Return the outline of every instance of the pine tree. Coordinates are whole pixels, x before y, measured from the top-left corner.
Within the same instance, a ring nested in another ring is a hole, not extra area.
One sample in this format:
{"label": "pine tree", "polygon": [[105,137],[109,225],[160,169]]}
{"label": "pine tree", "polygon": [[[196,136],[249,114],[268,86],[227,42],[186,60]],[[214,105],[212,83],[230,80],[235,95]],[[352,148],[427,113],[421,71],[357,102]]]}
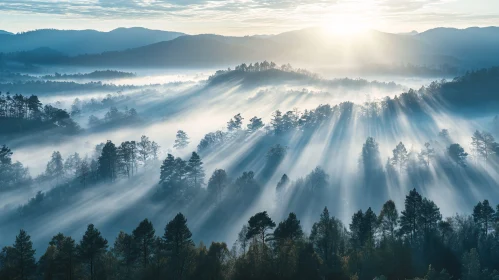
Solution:
{"label": "pine tree", "polygon": [[483,138],[482,133],[481,133],[477,130],[473,133],[471,145],[472,147],[473,156],[475,160],[475,164],[478,164],[478,160],[479,156],[482,152],[484,144],[483,143]]}
{"label": "pine tree", "polygon": [[458,166],[465,167],[466,165],[466,159],[468,155],[460,145],[456,143],[457,144],[452,144],[448,147],[447,152],[447,154],[452,161]]}
{"label": "pine tree", "polygon": [[122,169],[125,174],[128,178],[134,174],[134,169],[136,169],[136,165],[137,165],[136,161],[137,155],[137,146],[135,141],[126,141],[121,143],[121,144],[118,148],[118,156],[120,160],[119,160],[122,166]]}
{"label": "pine tree", "polygon": [[422,204],[422,198],[420,194],[414,189],[405,197],[405,209],[401,213],[400,224],[402,232],[410,235],[410,240],[414,241],[417,232],[419,228],[419,215],[421,210]]}
{"label": "pine tree", "polygon": [[160,147],[156,142],[152,141],[151,144],[151,152],[154,160],[157,160],[158,159],[159,151]]}
{"label": "pine tree", "polygon": [[407,164],[408,158],[408,153],[403,143],[401,142],[400,142],[393,151],[393,156],[391,160],[392,164],[397,167],[399,172],[401,172],[403,168],[405,168]]}
{"label": "pine tree", "polygon": [[423,145],[426,147],[420,151],[419,157],[420,161],[426,166],[429,167],[432,159],[435,157],[435,152],[434,150],[429,142],[427,142]]}
{"label": "pine tree", "polygon": [[152,148],[151,146],[152,144],[148,137],[144,135],[142,135],[140,140],[137,144],[137,150],[140,161],[145,165],[150,157],[152,153]]}
{"label": "pine tree", "polygon": [[2,146],[0,149],[0,164],[10,165],[12,161],[11,158],[12,154],[13,154],[11,150],[6,145],[2,145]]}
{"label": "pine tree", "polygon": [[114,243],[112,251],[118,262],[120,266],[124,267],[124,271],[119,279],[132,279],[133,275],[134,265],[136,263],[138,256],[138,246],[133,237],[130,235],[122,231],[121,230]]}
{"label": "pine tree", "polygon": [[282,122],[282,114],[280,110],[278,110],[274,112],[272,116],[271,125],[276,135],[280,135],[283,131]]}
{"label": "pine tree", "polygon": [[481,271],[481,267],[479,259],[479,255],[476,249],[472,248],[469,252],[464,253],[462,259],[462,280],[480,280]]}
{"label": "pine tree", "polygon": [[262,119],[255,116],[249,120],[250,122],[248,123],[247,128],[248,132],[252,133],[258,130],[264,126],[264,124],[262,121]]}
{"label": "pine tree", "polygon": [[203,163],[199,156],[196,152],[192,152],[191,158],[189,160],[187,164],[187,173],[188,179],[192,185],[194,189],[199,189],[204,184],[205,172],[204,174]]}
{"label": "pine tree", "polygon": [[64,173],[64,163],[61,155],[59,151],[54,151],[52,154],[50,161],[47,163],[46,170],[45,172],[47,176],[54,178],[56,178],[58,181],[63,177]]}
{"label": "pine tree", "polygon": [[103,255],[105,253],[108,246],[108,241],[102,237],[100,231],[95,228],[93,224],[89,224],[86,231],[81,240],[77,248],[79,258],[85,263],[89,265],[90,279],[93,280],[95,276],[95,266],[98,264],[99,260]]}
{"label": "pine tree", "polygon": [[242,125],[242,120],[244,119],[241,115],[240,113],[239,113],[232,118],[231,118],[227,124],[227,130],[230,131],[236,131],[241,129]]}
{"label": "pine tree", "polygon": [[160,169],[160,183],[165,184],[167,184],[173,181],[174,177],[175,167],[175,159],[173,155],[169,154],[168,154],[166,159],[163,162]]}
{"label": "pine tree", "polygon": [[178,149],[179,150],[186,148],[189,144],[189,138],[187,134],[182,130],[178,130],[176,134],[176,138],[174,144],[174,148]]}
{"label": "pine tree", "polygon": [[298,220],[296,214],[291,212],[288,217],[285,221],[279,223],[279,224],[274,231],[273,237],[277,240],[283,241],[286,240],[296,241],[302,238],[304,234],[302,228],[300,224],[300,220]]}
{"label": "pine tree", "polygon": [[188,267],[187,264],[192,250],[194,246],[192,239],[192,234],[188,227],[186,218],[179,212],[165,227],[165,232],[163,236],[166,250],[171,258],[171,267],[174,279],[180,280],[185,278]]}
{"label": "pine tree", "polygon": [[442,220],[442,216],[439,209],[436,204],[432,201],[425,198],[422,201],[419,215],[418,222],[421,227],[426,235],[433,231],[437,229],[438,223]]}
{"label": "pine tree", "polygon": [[64,172],[70,177],[72,177],[76,175],[78,167],[81,165],[82,160],[78,153],[74,153],[73,155],[68,156],[66,160],[64,162]]}
{"label": "pine tree", "polygon": [[117,150],[116,146],[112,142],[108,140],[104,146],[101,154],[98,159],[98,172],[101,178],[107,179],[113,182],[117,177],[117,169],[118,157]]}
{"label": "pine tree", "polygon": [[363,145],[361,157],[363,169],[366,176],[368,179],[372,175],[378,172],[382,169],[382,165],[380,155],[379,148],[378,144],[373,137],[368,137]]}
{"label": "pine tree", "polygon": [[26,280],[31,278],[34,274],[36,269],[35,256],[35,252],[30,236],[24,230],[20,230],[19,235],[16,236],[16,239],[11,251],[11,259],[10,261],[13,267],[14,275],[14,279]]}
{"label": "pine tree", "polygon": [[138,247],[138,250],[140,254],[142,264],[144,269],[148,266],[150,256],[152,253],[152,246],[154,245],[155,231],[153,225],[148,219],[144,219],[139,225],[133,232],[133,238],[136,243]]}
{"label": "pine tree", "polygon": [[497,144],[495,141],[494,137],[488,132],[482,132],[482,146],[480,150],[480,154],[483,158],[486,164],[487,163],[488,163],[490,156],[494,154]]}
{"label": "pine tree", "polygon": [[77,252],[75,242],[71,237],[65,236],[61,233],[55,235],[49,243],[49,245],[55,248],[55,260],[57,275],[61,275],[61,278],[70,280],[75,278],[75,267],[77,263]]}
{"label": "pine tree", "polygon": [[215,195],[219,203],[222,199],[222,195],[224,190],[228,183],[228,179],[225,170],[221,169],[216,169],[213,173],[208,182],[208,184],[207,188],[209,193]]}
{"label": "pine tree", "polygon": [[259,237],[263,245],[264,243],[265,245],[265,239],[268,235],[267,236],[267,231],[270,230],[276,226],[276,225],[268,215],[266,211],[265,211],[258,213],[251,217],[248,222],[248,229],[247,238],[250,239],[254,237]]}
{"label": "pine tree", "polygon": [[382,205],[382,209],[378,217],[378,222],[384,238],[388,235],[393,239],[395,238],[395,230],[397,226],[399,217],[395,204],[391,199]]}
{"label": "pine tree", "polygon": [[494,217],[495,212],[494,210],[490,205],[488,200],[484,200],[483,202],[480,202],[474,207],[473,212],[473,218],[476,224],[477,223],[482,229],[482,231],[485,236],[487,236],[490,229],[491,228]]}

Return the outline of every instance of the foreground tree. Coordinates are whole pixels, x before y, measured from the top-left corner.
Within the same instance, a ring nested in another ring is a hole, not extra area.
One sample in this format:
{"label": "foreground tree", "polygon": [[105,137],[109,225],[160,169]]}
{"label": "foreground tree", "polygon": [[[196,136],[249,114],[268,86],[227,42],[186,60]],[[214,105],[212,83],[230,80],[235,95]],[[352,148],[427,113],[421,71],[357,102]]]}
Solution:
{"label": "foreground tree", "polygon": [[268,215],[266,211],[264,211],[256,214],[249,219],[248,224],[248,232],[246,238],[250,239],[254,237],[259,237],[263,245],[264,243],[265,245],[265,239],[267,236],[267,231],[268,231],[275,227],[276,225]]}
{"label": "foreground tree", "polygon": [[137,250],[139,254],[141,261],[143,269],[146,269],[149,263],[153,249],[152,248],[154,244],[155,235],[155,231],[153,226],[151,222],[147,219],[145,219],[139,224],[137,228],[133,230],[133,239],[137,246]]}
{"label": "foreground tree", "polygon": [[138,256],[137,244],[132,236],[122,231],[121,230],[114,243],[112,250],[111,250],[118,263],[118,273],[121,279],[133,279],[134,273],[134,269]]}
{"label": "foreground tree", "polygon": [[3,269],[0,272],[0,276],[5,277],[4,279],[16,279],[25,280],[32,279],[36,270],[35,251],[29,235],[24,230],[20,230],[19,235],[17,235],[14,245],[11,247],[4,247],[0,256],[0,265]]}
{"label": "foreground tree", "polygon": [[302,238],[304,234],[300,224],[300,220],[298,220],[295,213],[290,213],[285,221],[279,223],[279,224],[274,231],[273,237],[277,240],[283,241],[286,240],[296,241]]}
{"label": "foreground tree", "polygon": [[400,221],[401,231],[406,234],[409,234],[411,242],[412,240],[413,242],[416,236],[416,233],[419,228],[418,220],[419,214],[421,210],[422,204],[422,198],[420,194],[413,188],[405,199],[405,209],[401,212],[401,216]]}
{"label": "foreground tree", "polygon": [[472,216],[476,224],[482,229],[482,233],[486,236],[487,236],[490,229],[491,229],[494,217],[495,212],[494,210],[490,205],[488,200],[484,200],[483,202],[480,202],[474,207]]}
{"label": "foreground tree", "polygon": [[81,240],[77,248],[79,258],[85,263],[89,265],[89,272],[91,280],[95,279],[95,271],[96,265],[100,263],[103,256],[108,246],[108,241],[102,237],[100,231],[95,228],[93,224],[89,224],[86,231]]}
{"label": "foreground tree", "polygon": [[395,204],[391,199],[382,205],[382,209],[378,217],[378,221],[383,237],[385,238],[388,236],[393,239],[395,238],[395,230],[398,224],[399,216]]}
{"label": "foreground tree", "polygon": [[170,257],[170,262],[171,272],[173,276],[173,279],[181,280],[186,278],[192,251],[194,244],[191,238],[192,234],[188,227],[186,218],[179,212],[165,227],[165,232],[163,236],[166,250]]}

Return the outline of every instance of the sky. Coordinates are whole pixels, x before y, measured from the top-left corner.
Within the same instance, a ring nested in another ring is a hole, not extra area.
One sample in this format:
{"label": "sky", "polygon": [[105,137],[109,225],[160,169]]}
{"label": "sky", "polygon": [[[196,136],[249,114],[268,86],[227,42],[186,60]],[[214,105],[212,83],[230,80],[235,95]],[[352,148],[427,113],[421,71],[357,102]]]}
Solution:
{"label": "sky", "polygon": [[153,29],[177,31],[192,34],[211,33],[239,36],[261,34],[274,34],[286,31],[319,26],[342,32],[352,32],[357,30],[372,29],[388,32],[397,32],[422,31],[436,27],[449,27],[464,28],[472,26],[499,26],[499,0],[277,0],[64,0],[60,1],[50,0],[0,0],[0,30],[19,32],[45,28],[66,29],[92,29],[107,31],[120,27],[134,27],[138,26]]}

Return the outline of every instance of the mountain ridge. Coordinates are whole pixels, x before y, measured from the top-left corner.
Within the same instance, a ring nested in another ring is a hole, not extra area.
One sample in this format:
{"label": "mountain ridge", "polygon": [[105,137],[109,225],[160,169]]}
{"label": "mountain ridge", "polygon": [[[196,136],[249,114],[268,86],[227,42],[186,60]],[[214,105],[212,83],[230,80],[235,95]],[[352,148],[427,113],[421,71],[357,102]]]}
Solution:
{"label": "mountain ridge", "polygon": [[[217,67],[255,61],[271,60],[282,63],[332,65],[353,65],[406,63],[410,64],[439,66],[448,65],[465,68],[488,67],[499,64],[499,27],[490,27],[482,28],[474,27],[465,29],[445,28],[436,28],[412,35],[388,33],[375,30],[371,30],[360,34],[343,37],[337,34],[329,34],[318,28],[309,28],[291,31],[269,36],[246,36],[242,37],[211,34],[187,35],[174,35],[171,40],[160,40],[150,44],[133,47],[121,46],[121,50],[111,50],[98,53],[88,53],[71,56],[66,54],[52,60],[30,56],[29,52],[15,55],[7,55],[19,62],[31,64],[62,64],[79,66],[106,67],[120,66],[125,67]],[[156,31],[139,28],[120,28],[109,32],[130,34],[134,32],[152,34]],[[58,48],[48,48],[61,52]],[[55,32],[51,30],[45,32]]]}

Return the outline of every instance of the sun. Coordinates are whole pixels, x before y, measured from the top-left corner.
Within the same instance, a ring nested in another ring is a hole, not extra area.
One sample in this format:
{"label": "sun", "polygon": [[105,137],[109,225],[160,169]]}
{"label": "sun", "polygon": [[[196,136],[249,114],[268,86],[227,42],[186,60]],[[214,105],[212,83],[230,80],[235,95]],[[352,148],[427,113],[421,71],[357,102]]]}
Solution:
{"label": "sun", "polygon": [[334,16],[333,18],[328,19],[323,25],[324,30],[331,35],[356,35],[364,32],[370,30],[370,25],[363,21],[359,18],[354,16],[353,17],[347,16]]}

